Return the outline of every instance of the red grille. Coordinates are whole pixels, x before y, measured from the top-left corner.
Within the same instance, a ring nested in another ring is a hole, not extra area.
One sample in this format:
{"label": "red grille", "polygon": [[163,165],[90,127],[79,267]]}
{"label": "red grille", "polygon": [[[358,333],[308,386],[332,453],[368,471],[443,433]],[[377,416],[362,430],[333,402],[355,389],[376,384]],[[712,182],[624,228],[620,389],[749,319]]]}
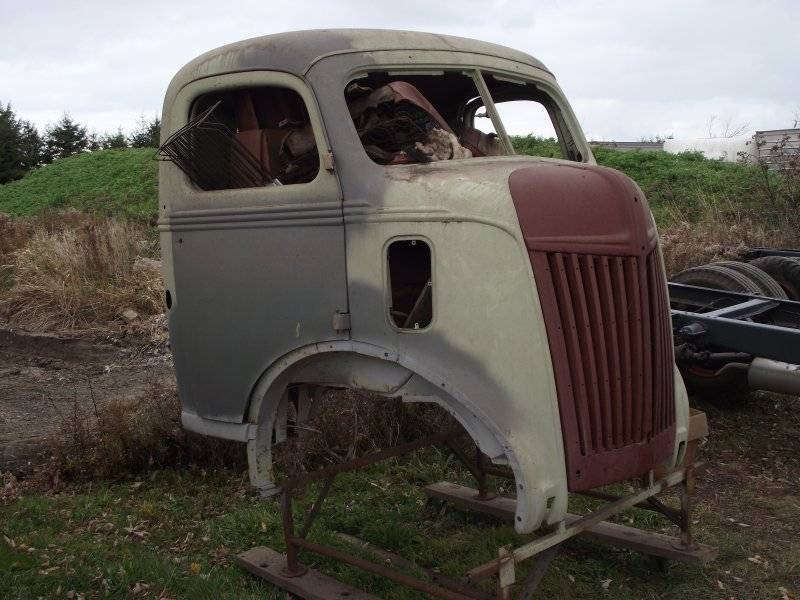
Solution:
{"label": "red grille", "polygon": [[567,457],[570,490],[577,491],[637,476],[651,469],[668,456],[674,442],[673,357],[669,309],[658,249],[644,256],[613,256],[537,251],[531,253],[552,354]]}

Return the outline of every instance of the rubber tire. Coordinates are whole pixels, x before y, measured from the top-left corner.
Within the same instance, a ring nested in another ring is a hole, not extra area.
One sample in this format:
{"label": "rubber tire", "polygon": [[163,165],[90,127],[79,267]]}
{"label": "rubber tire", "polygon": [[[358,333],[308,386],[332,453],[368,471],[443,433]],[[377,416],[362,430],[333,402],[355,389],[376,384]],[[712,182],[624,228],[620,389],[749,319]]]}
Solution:
{"label": "rubber tire", "polygon": [[755,266],[770,275],[785,291],[789,300],[800,301],[800,259],[778,256],[763,256],[750,261],[751,265]]}
{"label": "rubber tire", "polygon": [[788,299],[787,294],[781,286],[774,278],[764,271],[753,264],[736,261],[722,261],[713,263],[715,265],[726,267],[734,270],[746,276],[758,285],[764,295],[774,298],[783,299]]}
{"label": "rubber tire", "polygon": [[713,371],[697,366],[678,366],[688,393],[692,396],[699,397],[711,402],[720,407],[731,407],[744,404],[750,399],[750,391],[746,373],[738,370],[728,371],[718,376]]}
{"label": "rubber tire", "polygon": [[762,295],[761,287],[749,277],[729,267],[710,264],[684,270],[671,278],[672,282],[734,292]]}
{"label": "rubber tire", "polygon": [[[689,394],[702,397],[721,406],[731,406],[743,403],[750,397],[746,373],[741,372],[729,372],[721,376],[715,376],[706,369],[695,366],[679,365],[680,371]],[[748,276],[729,267],[715,264],[710,264],[684,270],[672,278],[673,282],[729,291],[759,295],[763,295],[760,286]]]}

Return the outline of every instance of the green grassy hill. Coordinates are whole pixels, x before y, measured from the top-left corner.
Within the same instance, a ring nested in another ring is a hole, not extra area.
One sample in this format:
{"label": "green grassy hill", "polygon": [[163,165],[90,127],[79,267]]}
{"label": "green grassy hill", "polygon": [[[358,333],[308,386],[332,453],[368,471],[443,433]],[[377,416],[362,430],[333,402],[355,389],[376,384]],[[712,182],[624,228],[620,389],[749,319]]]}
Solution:
{"label": "green grassy hill", "polygon": [[[73,208],[103,216],[121,216],[149,221],[157,215],[157,166],[154,149],[122,149],[92,152],[63,159],[32,172],[20,180],[0,186],[0,212],[14,216],[33,215],[49,209]],[[726,210],[761,209],[765,198],[763,173],[755,167],[707,159],[698,153],[669,154],[664,152],[640,151],[625,152],[601,148],[593,148],[599,164],[621,170],[637,181],[648,198],[659,223],[665,224],[677,217],[694,221],[707,206],[726,206]],[[559,156],[560,152],[554,140],[526,136],[514,138],[514,144],[518,152],[542,156]]]}
{"label": "green grassy hill", "polygon": [[668,209],[675,209],[684,219],[693,220],[710,204],[722,208],[751,209],[761,207],[766,199],[763,172],[755,166],[709,159],[698,152],[688,152],[673,154],[661,151],[619,151],[603,148],[592,148],[599,164],[622,171],[638,183],[648,200],[658,221],[664,221],[665,213]]}
{"label": "green grassy hill", "polygon": [[[684,219],[694,220],[710,205],[741,209],[750,209],[762,206],[766,195],[763,171],[754,166],[708,159],[698,152],[689,152],[673,154],[661,151],[622,151],[593,146],[592,150],[598,164],[622,171],[637,182],[646,196],[657,220],[663,224],[678,216]],[[530,136],[520,136],[512,138],[516,152],[547,157],[561,157],[561,152],[555,140]]]}
{"label": "green grassy hill", "polygon": [[154,148],[105,150],[82,154],[62,159],[31,172],[22,179],[0,186],[0,212],[16,216],[34,215],[50,209],[73,208],[103,216],[123,216],[140,220],[149,220],[157,215],[157,165]]}

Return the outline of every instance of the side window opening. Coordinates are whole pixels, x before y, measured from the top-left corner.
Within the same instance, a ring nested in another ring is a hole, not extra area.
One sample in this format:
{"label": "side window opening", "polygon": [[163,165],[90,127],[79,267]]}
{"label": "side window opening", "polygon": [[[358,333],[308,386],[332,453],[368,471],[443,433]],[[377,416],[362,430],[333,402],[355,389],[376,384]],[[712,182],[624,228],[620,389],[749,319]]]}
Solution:
{"label": "side window opening", "polygon": [[[513,100],[515,101],[496,102],[495,107],[516,151],[521,154],[555,158],[563,158],[558,136],[546,108],[540,102],[525,100]],[[474,115],[475,128],[485,133],[491,134],[495,133],[493,124],[486,111],[485,107],[481,106]]]}
{"label": "side window opening", "polygon": [[369,157],[379,164],[390,165],[431,162],[503,154],[496,136],[487,135],[464,122],[464,108],[480,95],[472,78],[461,72],[444,71],[427,74],[395,74],[387,72],[373,72],[350,83],[345,90],[345,97],[358,134]]}
{"label": "side window opening", "polygon": [[[521,154],[581,161],[583,158],[567,127],[562,114],[549,95],[530,82],[511,81],[484,72],[484,78],[501,121],[516,151]],[[494,133],[494,127],[481,103],[480,107],[472,111],[474,127],[487,133]]]}
{"label": "side window opening", "polygon": [[168,138],[159,150],[160,157],[175,163],[197,187],[203,190],[216,190],[305,183],[314,179],[319,171],[319,156],[307,109],[300,95],[292,89],[276,86],[262,86],[211,93],[200,97],[193,103],[189,124]]}
{"label": "side window opening", "polygon": [[419,239],[393,241],[387,249],[388,279],[390,298],[389,315],[393,324],[400,329],[424,329],[432,322],[433,294],[431,260],[431,249],[427,243]]}

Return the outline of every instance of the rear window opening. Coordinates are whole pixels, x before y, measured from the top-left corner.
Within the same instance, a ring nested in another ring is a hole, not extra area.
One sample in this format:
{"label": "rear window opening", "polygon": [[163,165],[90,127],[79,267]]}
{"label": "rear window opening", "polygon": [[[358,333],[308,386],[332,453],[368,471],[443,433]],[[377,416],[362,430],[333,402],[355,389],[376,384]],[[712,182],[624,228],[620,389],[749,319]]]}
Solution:
{"label": "rear window opening", "polygon": [[306,107],[300,95],[292,89],[276,86],[264,86],[255,88],[235,89],[202,95],[193,103],[189,124],[168,138],[159,151],[161,158],[174,162],[199,189],[214,190],[306,183],[314,179],[319,171],[319,158],[314,135]]}
{"label": "rear window opening", "polygon": [[423,329],[432,323],[433,295],[430,246],[421,239],[395,241],[390,244],[387,251],[389,295],[391,304],[388,308],[391,321],[399,329]]}

